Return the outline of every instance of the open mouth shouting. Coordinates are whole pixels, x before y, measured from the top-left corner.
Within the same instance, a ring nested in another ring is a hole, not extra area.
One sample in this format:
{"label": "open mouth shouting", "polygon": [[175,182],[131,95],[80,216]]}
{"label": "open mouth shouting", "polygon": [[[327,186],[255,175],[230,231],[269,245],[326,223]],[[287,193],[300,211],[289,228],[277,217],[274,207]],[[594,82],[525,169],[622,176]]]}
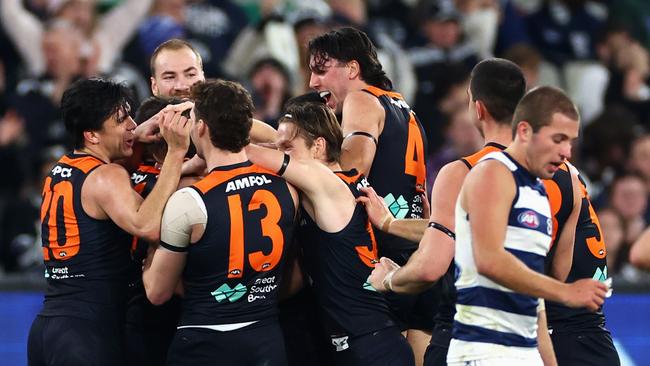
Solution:
{"label": "open mouth shouting", "polygon": [[336,101],[335,101],[331,92],[327,90],[319,92],[319,96],[324,100],[326,105],[330,108],[334,110],[335,110],[336,106]]}

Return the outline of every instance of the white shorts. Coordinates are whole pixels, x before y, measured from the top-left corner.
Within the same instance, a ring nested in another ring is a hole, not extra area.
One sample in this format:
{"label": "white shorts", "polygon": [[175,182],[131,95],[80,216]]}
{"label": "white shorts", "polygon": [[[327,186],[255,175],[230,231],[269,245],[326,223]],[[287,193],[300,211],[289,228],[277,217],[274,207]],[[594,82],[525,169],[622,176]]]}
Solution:
{"label": "white shorts", "polygon": [[530,366],[543,366],[543,362],[538,353],[536,357],[497,357],[479,360],[458,362],[454,362],[448,363],[448,366],[523,366],[521,365]]}

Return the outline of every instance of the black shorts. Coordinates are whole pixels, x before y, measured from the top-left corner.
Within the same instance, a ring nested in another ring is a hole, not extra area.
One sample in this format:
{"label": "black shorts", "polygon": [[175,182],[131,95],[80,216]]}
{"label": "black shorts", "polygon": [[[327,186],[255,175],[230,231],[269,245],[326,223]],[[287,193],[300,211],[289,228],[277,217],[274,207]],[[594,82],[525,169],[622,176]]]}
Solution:
{"label": "black shorts", "polygon": [[285,347],[282,332],[276,318],[260,321],[240,329],[225,332],[208,329],[198,328],[186,328],[178,329],[172,343],[167,357],[168,365],[185,365],[189,366],[202,365],[210,365],[237,366],[241,365],[258,366],[286,366],[287,362]]}
{"label": "black shorts", "polygon": [[332,344],[334,365],[349,366],[413,366],[415,362],[413,352],[410,346],[397,327],[390,327],[361,336],[353,338],[344,337],[332,339]]}
{"label": "black shorts", "polygon": [[279,320],[284,336],[289,366],[290,365],[300,366],[305,365],[315,366],[324,365],[332,365],[330,349],[330,342],[323,327],[317,311],[318,307],[311,288],[305,287],[292,297],[279,303]]}
{"label": "black shorts", "polygon": [[134,366],[156,366],[165,364],[168,350],[175,333],[180,316],[181,306],[181,298],[174,295],[169,301],[159,306],[154,306],[143,296],[132,300],[129,304],[127,310],[127,318],[125,330],[126,351],[127,365]]}
{"label": "black shorts", "polygon": [[606,331],[567,331],[559,332],[555,331],[550,335],[552,341],[557,360],[559,366],[588,366],[592,365],[607,366],[620,366],[620,360],[617,352],[614,346],[610,333]]}
{"label": "black shorts", "polygon": [[452,337],[452,331],[451,326],[441,325],[436,325],[433,330],[430,343],[426,350],[424,357],[424,366],[446,366],[447,362],[446,360],[450,342]]}
{"label": "black shorts", "polygon": [[415,295],[398,294],[391,292],[385,295],[390,308],[398,321],[402,330],[413,329],[417,329],[430,332],[433,327],[433,319],[436,313],[438,302],[437,293],[434,286],[421,294]]}
{"label": "black shorts", "polygon": [[28,366],[47,366],[119,366],[125,363],[121,322],[109,321],[102,322],[64,316],[48,317],[38,315],[34,321],[30,330],[28,341]]}

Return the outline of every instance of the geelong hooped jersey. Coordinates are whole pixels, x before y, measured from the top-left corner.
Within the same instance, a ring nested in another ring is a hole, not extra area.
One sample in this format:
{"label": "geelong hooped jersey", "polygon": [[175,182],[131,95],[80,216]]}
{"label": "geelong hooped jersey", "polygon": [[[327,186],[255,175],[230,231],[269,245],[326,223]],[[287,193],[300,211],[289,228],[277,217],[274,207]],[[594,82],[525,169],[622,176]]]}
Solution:
{"label": "geelong hooped jersey", "polygon": [[[583,179],[578,175],[580,180],[581,196],[581,208],[576,229],[572,266],[566,281],[568,283],[574,282],[580,279],[587,278],[603,281],[608,277],[606,257],[606,248],[599,221],[591,202]],[[605,318],[601,308],[596,313],[583,308],[576,309],[567,307],[561,304],[547,301],[546,306],[547,319],[549,327],[555,331],[568,330],[605,330]],[[559,188],[548,190],[549,197],[551,204],[551,209],[558,221],[563,220],[559,216],[562,212],[562,208],[573,206],[573,191],[570,170],[577,171],[573,166],[567,163],[566,169],[556,171],[552,181]],[[547,261],[552,261],[555,254],[555,245],[548,254]]]}
{"label": "geelong hooped jersey", "polygon": [[[425,162],[426,140],[421,124],[414,113],[399,93],[386,91],[375,87],[370,86],[363,90],[376,96],[385,110],[385,119],[383,129],[379,137],[374,160],[369,173],[368,180],[379,195],[383,197],[392,214],[397,218],[423,218],[423,208],[422,195],[425,191],[426,166]],[[398,237],[377,231],[377,237],[382,255],[392,252],[397,248],[414,250],[417,244]],[[405,258],[392,258],[397,260],[398,264],[404,264]]]}
{"label": "geelong hooped jersey", "polygon": [[207,222],[204,234],[198,242],[188,245],[187,260],[183,275],[185,289],[180,325],[215,325],[255,321],[276,315],[278,290],[285,257],[285,249],[292,241],[296,208],[286,181],[274,173],[248,162],[215,168],[205,178],[191,186],[201,196],[207,211]]}
{"label": "geelong hooped jersey", "polygon": [[96,306],[109,307],[121,312],[126,300],[126,285],[130,261],[129,250],[130,236],[110,220],[98,220],[89,216],[82,207],[81,192],[85,180],[92,171],[104,163],[93,156],[72,153],[62,157],[46,177],[42,194],[41,217],[43,255],[46,268],[45,273],[48,285],[42,315],[53,316],[73,316],[96,320],[98,315]]}
{"label": "geelong hooped jersey", "polygon": [[[302,244],[309,274],[313,281],[313,287],[318,303],[324,327],[331,337],[357,336],[394,325],[387,303],[383,295],[374,290],[367,280],[378,259],[376,243],[371,225],[363,206],[358,204],[348,225],[339,232],[329,233],[321,230],[305,211],[301,211],[299,239]],[[336,173],[348,186],[355,197],[359,197],[359,187],[368,186],[367,179],[355,170]]]}
{"label": "geelong hooped jersey", "polygon": [[[440,299],[437,313],[434,317],[434,323],[451,327],[453,323],[453,319],[455,314],[456,292],[455,285],[455,271],[456,267],[453,260],[448,269],[436,286],[439,286],[439,297]],[[460,159],[467,167],[470,170],[486,155],[492,152],[505,150],[505,146],[493,142],[489,142],[480,150],[473,154]]]}
{"label": "geelong hooped jersey", "polygon": [[[459,276],[456,281],[457,295],[456,313],[452,333],[453,338],[449,348],[448,362],[459,362],[501,356],[511,347],[522,350],[533,349],[537,346],[537,318],[538,298],[514,292],[478,273],[474,259],[470,226],[470,218],[457,200],[456,209],[456,254],[455,258]],[[544,260],[550,245],[552,229],[548,199],[543,184],[508,155],[504,152],[492,152],[480,160],[493,159],[499,161],[509,168],[514,178],[517,190],[510,209],[504,244],[505,249],[531,269],[540,273],[544,273]]]}

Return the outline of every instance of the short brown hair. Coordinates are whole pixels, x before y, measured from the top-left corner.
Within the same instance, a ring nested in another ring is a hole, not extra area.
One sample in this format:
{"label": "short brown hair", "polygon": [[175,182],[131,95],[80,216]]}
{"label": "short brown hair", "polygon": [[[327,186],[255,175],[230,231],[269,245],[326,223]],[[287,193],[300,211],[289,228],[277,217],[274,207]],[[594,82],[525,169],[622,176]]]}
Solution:
{"label": "short brown hair", "polygon": [[314,141],[320,136],[327,142],[327,150],[326,155],[328,163],[339,162],[343,138],[341,128],[335,115],[325,104],[316,102],[307,102],[305,103],[294,103],[288,106],[286,110],[286,114],[279,120],[279,123],[293,123],[296,127],[296,135],[299,135],[305,139],[308,147],[313,146]]}
{"label": "short brown hair", "polygon": [[531,90],[525,94],[517,106],[513,116],[512,123],[513,137],[516,133],[516,128],[519,122],[526,121],[531,125],[533,132],[537,132],[541,128],[550,124],[555,113],[560,113],[572,120],[579,121],[580,118],[579,113],[575,105],[567,95],[559,88],[548,86],[541,86]]}
{"label": "short brown hair", "polygon": [[173,38],[162,43],[155,49],[150,59],[150,68],[151,76],[155,76],[155,62],[158,56],[162,51],[167,50],[179,50],[185,48],[190,49],[196,56],[201,70],[203,67],[202,60],[201,56],[197,50],[188,42],[181,39]]}
{"label": "short brown hair", "polygon": [[251,96],[239,83],[218,79],[213,79],[194,84],[191,89],[191,98],[194,102],[194,108],[196,121],[203,120],[209,128],[210,140],[215,147],[235,153],[241,151],[250,141],[249,135],[252,124],[253,105]]}

